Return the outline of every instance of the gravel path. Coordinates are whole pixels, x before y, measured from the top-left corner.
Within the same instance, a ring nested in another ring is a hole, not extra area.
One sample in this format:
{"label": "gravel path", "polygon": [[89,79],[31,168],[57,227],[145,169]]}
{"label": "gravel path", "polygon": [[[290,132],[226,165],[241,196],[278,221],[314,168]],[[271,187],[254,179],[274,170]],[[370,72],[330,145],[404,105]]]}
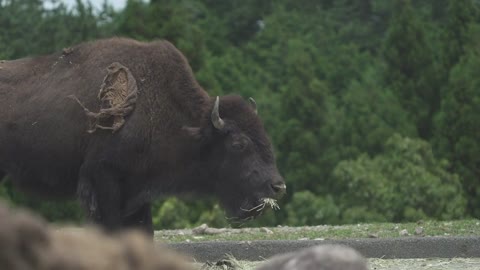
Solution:
{"label": "gravel path", "polygon": [[289,240],[236,241],[224,241],[220,242],[214,241],[183,243],[173,243],[167,245],[202,262],[209,261],[215,261],[224,259],[226,255],[231,255],[238,260],[259,261],[278,254],[290,252],[317,245],[328,244],[339,244],[348,246],[354,248],[367,258],[397,259],[422,258],[480,258],[480,237],[413,237],[409,238],[399,238],[371,239],[367,238],[359,239],[325,240],[305,240],[301,241]]}
{"label": "gravel path", "polygon": [[370,259],[369,262],[371,270],[455,270],[480,270],[480,258],[462,258],[444,259],[434,258],[432,259]]}
{"label": "gravel path", "polygon": [[[253,270],[266,259],[276,254],[288,252],[319,244],[341,244],[353,247],[369,259],[370,270],[443,270],[451,269],[470,270],[480,270],[480,224],[478,220],[466,226],[453,224],[447,222],[436,224],[430,228],[426,226],[425,231],[419,229],[416,223],[408,229],[401,224],[394,224],[383,226],[369,225],[297,227],[222,229],[210,228],[203,226],[193,229],[159,231],[155,233],[155,239],[185,254],[193,256],[202,270]],[[236,260],[233,268],[222,264],[214,265],[226,258],[228,254]],[[266,239],[252,241],[247,239]],[[431,229],[438,229],[434,233]],[[277,239],[291,239],[289,240],[275,240]],[[449,229],[455,226],[459,228]]]}
{"label": "gravel path", "polygon": [[[480,270],[480,258],[470,259],[459,258],[447,259],[434,258],[432,259],[369,259],[369,269],[372,270]],[[235,263],[233,268],[227,268],[223,266],[208,266],[204,264],[198,264],[198,268],[204,270],[222,270],[226,269],[231,270],[254,270],[256,266],[260,265],[262,263],[260,262],[239,261]]]}

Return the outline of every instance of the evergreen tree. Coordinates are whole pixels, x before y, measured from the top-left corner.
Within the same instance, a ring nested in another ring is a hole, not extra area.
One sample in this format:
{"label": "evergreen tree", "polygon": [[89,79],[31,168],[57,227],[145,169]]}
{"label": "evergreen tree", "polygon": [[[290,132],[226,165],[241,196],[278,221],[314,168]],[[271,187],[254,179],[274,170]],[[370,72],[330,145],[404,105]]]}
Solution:
{"label": "evergreen tree", "polygon": [[409,0],[396,0],[395,4],[394,11],[384,44],[384,52],[383,54],[387,68],[385,75],[385,79],[387,84],[396,94],[405,110],[409,113],[410,118],[415,122],[418,132],[421,137],[426,139],[430,138],[432,131],[432,118],[434,113],[438,110],[439,104],[439,90],[436,85],[435,70],[433,55],[430,49],[422,23],[416,14]]}
{"label": "evergreen tree", "polygon": [[400,133],[405,136],[413,137],[417,136],[415,127],[412,123],[408,121],[407,114],[400,104],[397,97],[392,93],[390,89],[384,89],[380,78],[379,77],[381,66],[372,66],[365,71],[361,79],[351,81],[350,85],[338,103],[343,105],[334,109],[329,115],[325,129],[329,135],[329,145],[334,145],[332,152],[343,152],[339,149],[344,149],[345,155],[338,157],[340,160],[353,158],[363,153],[367,153],[373,155],[380,153],[383,149],[384,142],[391,136],[396,133]]}
{"label": "evergreen tree", "polygon": [[480,175],[480,143],[478,139],[480,134],[480,80],[477,73],[480,68],[480,52],[472,50],[461,58],[460,62],[451,70],[450,79],[442,104],[441,112],[437,115],[436,143],[441,154],[451,161],[451,170],[459,174],[461,177],[464,189],[467,195],[468,203],[468,213],[480,218]]}
{"label": "evergreen tree", "polygon": [[476,90],[477,80],[472,69],[478,68],[478,49],[474,47],[476,43],[475,38],[479,30],[475,23],[478,13],[478,5],[469,0],[461,0],[457,1],[449,0],[446,12],[447,16],[441,45],[442,75],[442,99],[441,108],[436,116],[434,144],[438,153],[452,162],[451,170],[460,175],[468,198],[468,213],[479,216],[480,211],[476,210],[479,202],[477,198],[480,193],[480,174],[474,169],[479,158],[474,152],[479,148],[474,138],[479,132],[475,130],[476,110]]}
{"label": "evergreen tree", "polygon": [[201,5],[192,0],[173,1],[169,0],[154,0],[147,4],[139,0],[129,0],[117,23],[117,32],[129,37],[141,40],[163,39],[173,43],[177,47],[185,54],[192,68],[196,71],[203,65],[204,57],[204,40],[203,33],[199,26],[203,9]]}
{"label": "evergreen tree", "polygon": [[226,26],[226,37],[233,45],[243,45],[252,39],[255,35],[257,33],[262,30],[263,20],[272,10],[273,2],[269,0],[231,0],[227,1],[219,0],[201,0],[207,8],[209,8],[216,17],[220,18],[220,22]]}
{"label": "evergreen tree", "polygon": [[321,152],[325,147],[325,142],[322,131],[325,121],[327,100],[329,95],[329,88],[325,83],[317,78],[315,66],[318,60],[317,52],[313,46],[298,39],[292,39],[287,42],[285,50],[289,53],[284,57],[282,64],[285,81],[279,88],[280,94],[280,106],[281,112],[276,116],[283,120],[278,130],[277,141],[279,152],[279,166],[284,168],[285,177],[293,190],[306,189],[325,192],[324,186],[313,179],[323,179],[324,171],[321,162],[322,156]]}
{"label": "evergreen tree", "polygon": [[79,0],[73,10],[68,10],[64,4],[55,5],[48,9],[45,8],[43,1],[31,0],[17,0],[15,1],[8,1],[0,5],[0,26],[0,40],[4,41],[0,44],[0,48],[5,47],[2,51],[6,58],[16,58],[50,53],[68,46],[87,40],[99,37],[100,33],[91,3],[86,5]]}
{"label": "evergreen tree", "polygon": [[465,53],[472,41],[472,27],[473,23],[479,14],[475,5],[472,0],[448,0],[447,19],[445,34],[445,38],[443,41],[443,62],[445,69],[448,72],[460,59]]}

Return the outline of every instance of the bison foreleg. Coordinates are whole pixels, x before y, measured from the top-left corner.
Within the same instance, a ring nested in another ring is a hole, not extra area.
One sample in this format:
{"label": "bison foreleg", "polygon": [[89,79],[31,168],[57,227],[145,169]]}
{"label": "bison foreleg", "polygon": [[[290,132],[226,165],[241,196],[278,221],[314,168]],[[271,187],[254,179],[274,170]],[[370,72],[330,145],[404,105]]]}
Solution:
{"label": "bison foreleg", "polygon": [[77,196],[80,202],[86,213],[87,218],[92,221],[100,220],[101,216],[98,207],[97,197],[94,191],[91,183],[88,178],[82,177],[84,178],[80,178],[77,189]]}
{"label": "bison foreleg", "polygon": [[97,164],[89,166],[87,165],[82,166],[78,188],[79,199],[87,212],[92,221],[103,226],[108,230],[113,230],[122,227],[122,216],[121,214],[122,204],[121,200],[122,196],[120,185],[120,175],[112,169],[108,168],[97,163]]}
{"label": "bison foreleg", "polygon": [[140,229],[147,233],[148,235],[153,236],[153,228],[151,211],[151,207],[150,203],[146,203],[143,205],[131,215],[124,217],[123,223],[124,227]]}

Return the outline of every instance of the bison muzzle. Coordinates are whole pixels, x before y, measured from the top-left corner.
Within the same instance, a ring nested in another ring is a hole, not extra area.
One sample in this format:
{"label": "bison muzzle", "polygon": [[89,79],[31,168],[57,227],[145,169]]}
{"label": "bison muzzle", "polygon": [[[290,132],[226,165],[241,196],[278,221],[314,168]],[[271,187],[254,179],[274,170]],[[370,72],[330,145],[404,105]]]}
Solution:
{"label": "bison muzzle", "polygon": [[150,203],[160,195],[187,193],[214,194],[218,197],[230,216],[245,219],[259,215],[260,206],[267,199],[276,199],[285,192],[285,184],[277,169],[271,143],[259,118],[255,102],[236,95],[212,97],[198,84],[186,59],[173,45],[166,41],[142,42],[121,38],[114,38],[83,43],[51,55],[7,61],[0,63],[0,175],[7,174],[15,186],[27,192],[47,198],[78,198],[90,219],[110,230],[128,227],[138,227],[153,233]]}

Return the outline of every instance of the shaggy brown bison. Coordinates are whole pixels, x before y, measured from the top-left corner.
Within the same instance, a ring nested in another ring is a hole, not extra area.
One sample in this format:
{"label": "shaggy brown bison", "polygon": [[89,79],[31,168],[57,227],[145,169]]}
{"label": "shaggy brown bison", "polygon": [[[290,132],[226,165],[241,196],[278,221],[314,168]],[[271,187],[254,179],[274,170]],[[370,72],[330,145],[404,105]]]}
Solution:
{"label": "shaggy brown bison", "polygon": [[255,104],[236,95],[210,97],[197,82],[186,59],[173,45],[166,41],[144,43],[124,38],[114,38],[80,44],[51,55],[0,62],[0,174],[6,173],[15,185],[25,191],[48,198],[68,198],[76,195],[92,220],[111,230],[126,227],[139,226],[152,234],[150,203],[157,195],[189,192],[217,195],[231,216],[244,219],[258,215],[266,199],[274,199],[284,192],[285,184],[277,169],[271,143],[257,114]]}

